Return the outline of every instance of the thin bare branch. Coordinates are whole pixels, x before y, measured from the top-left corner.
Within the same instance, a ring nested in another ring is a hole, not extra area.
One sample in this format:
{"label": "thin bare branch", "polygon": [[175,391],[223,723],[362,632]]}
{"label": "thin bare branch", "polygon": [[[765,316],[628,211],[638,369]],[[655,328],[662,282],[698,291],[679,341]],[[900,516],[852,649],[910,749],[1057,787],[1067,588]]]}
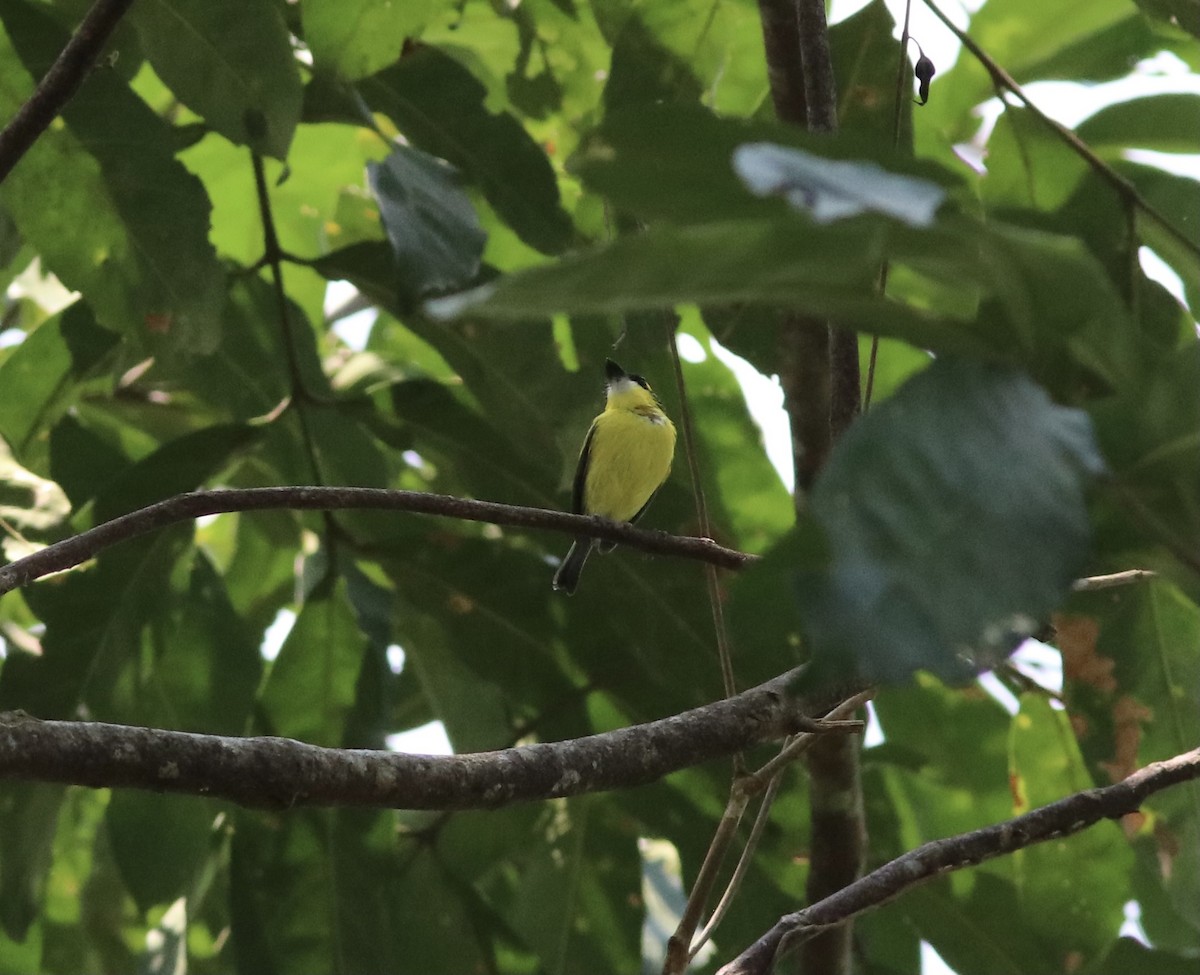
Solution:
{"label": "thin bare branch", "polygon": [[0,184],[68,103],[92,69],[102,50],[123,16],[134,0],[96,0],[68,42],[28,99],[0,133]]}
{"label": "thin bare branch", "polygon": [[123,515],[0,568],[0,595],[43,576],[79,565],[108,547],[176,523],[218,513],[274,509],[313,510],[387,510],[448,517],[511,527],[541,529],[611,541],[652,554],[673,555],[739,570],[758,558],[719,545],[710,539],[670,535],[588,516],[421,492],[371,488],[306,486],[198,491],[179,495]]}
{"label": "thin bare branch", "polygon": [[1152,570],[1138,569],[1133,569],[1114,573],[1083,578],[1076,580],[1072,585],[1072,590],[1076,592],[1086,592],[1102,590],[1130,585],[1155,578],[1157,573]]}
{"label": "thin bare branch", "polygon": [[370,750],[321,748],[281,737],[235,738],[91,722],[43,721],[15,711],[0,715],[0,778],[73,784],[101,788],[133,788],[222,798],[248,807],[363,806],[442,810],[480,809],[643,785],[679,770],[812,727],[812,716],[824,714],[837,699],[799,699],[787,691],[800,672],[796,669],[737,696],[656,721],[568,741],[536,744],[491,752],[446,756],[409,755]]}
{"label": "thin bare branch", "polygon": [[1200,748],[1162,762],[1151,764],[1114,785],[1086,790],[1001,823],[925,844],[901,856],[802,911],[785,915],[764,935],[719,971],[718,975],[767,975],[783,952],[820,931],[878,907],[915,886],[945,872],[962,869],[1042,842],[1075,834],[1105,819],[1116,819],[1137,811],[1148,796],[1175,785],[1200,778]]}
{"label": "thin bare branch", "polygon": [[[668,332],[668,346],[680,402],[680,422],[701,535],[706,538],[712,538],[712,532],[707,503],[701,480],[695,445],[694,431],[684,375],[676,341],[676,330],[673,323]],[[736,694],[736,684],[716,565],[705,563],[706,586],[714,624],[715,638],[726,697]],[[736,767],[735,775],[743,770]]]}
{"label": "thin bare branch", "polygon": [[1181,246],[1196,257],[1200,257],[1200,247],[1143,197],[1134,184],[1119,174],[1103,160],[1075,133],[1050,117],[1034,104],[1018,83],[971,38],[969,34],[953,23],[933,0],[922,0],[932,13],[955,35],[964,46],[988,72],[994,85],[1009,91],[1043,124],[1052,130],[1060,140],[1084,160],[1103,179],[1111,186],[1126,203],[1135,206],[1153,220]]}
{"label": "thin bare branch", "polygon": [[[766,789],[749,836],[725,891],[704,927],[692,942],[689,959],[693,959],[721,923],[739,889],[753,857],[787,766],[800,757],[819,737],[809,731],[793,737],[787,742],[776,757],[747,778],[743,789],[755,782],[759,788],[766,782]],[[846,715],[852,714],[874,694],[871,689],[844,700],[820,721],[827,729],[841,727],[848,731],[862,731],[862,722],[838,722]]]}

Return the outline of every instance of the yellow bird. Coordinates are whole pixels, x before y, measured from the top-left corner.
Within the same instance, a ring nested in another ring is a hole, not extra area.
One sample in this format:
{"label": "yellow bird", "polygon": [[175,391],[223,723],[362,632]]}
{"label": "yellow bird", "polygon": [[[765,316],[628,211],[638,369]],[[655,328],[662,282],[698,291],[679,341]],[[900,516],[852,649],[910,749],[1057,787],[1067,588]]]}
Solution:
{"label": "yellow bird", "polygon": [[[676,430],[643,376],[628,374],[612,360],[606,360],[607,399],[604,411],[593,420],[581,451],[574,481],[572,507],[575,513],[599,516],[618,522],[636,522],[670,472],[676,440]],[[607,553],[615,545],[577,536],[553,578],[553,588],[571,595],[575,591],[581,570],[593,547]]]}

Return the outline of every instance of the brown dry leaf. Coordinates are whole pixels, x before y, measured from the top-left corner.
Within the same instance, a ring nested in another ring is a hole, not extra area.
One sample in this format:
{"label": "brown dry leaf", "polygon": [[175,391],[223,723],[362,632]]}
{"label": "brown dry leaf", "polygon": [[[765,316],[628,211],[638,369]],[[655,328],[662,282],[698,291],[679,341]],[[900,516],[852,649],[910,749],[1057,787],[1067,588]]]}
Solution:
{"label": "brown dry leaf", "polygon": [[1114,729],[1114,756],[1113,761],[1102,763],[1101,767],[1107,772],[1113,782],[1121,781],[1138,769],[1137,757],[1140,740],[1141,724],[1151,718],[1154,712],[1130,695],[1121,695],[1114,704],[1112,710]]}
{"label": "brown dry leaf", "polygon": [[1057,634],[1057,642],[1063,658],[1064,680],[1087,684],[1101,691],[1110,693],[1116,690],[1118,684],[1113,676],[1114,661],[1098,654],[1095,649],[1100,629],[1096,621],[1089,617],[1064,614],[1054,614],[1053,624]]}

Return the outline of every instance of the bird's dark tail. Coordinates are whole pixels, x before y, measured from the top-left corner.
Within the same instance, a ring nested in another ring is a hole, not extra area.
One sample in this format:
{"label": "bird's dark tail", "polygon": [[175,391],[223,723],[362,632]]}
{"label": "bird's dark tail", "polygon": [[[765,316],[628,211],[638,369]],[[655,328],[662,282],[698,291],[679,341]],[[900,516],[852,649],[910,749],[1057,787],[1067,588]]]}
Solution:
{"label": "bird's dark tail", "polygon": [[581,571],[592,549],[592,541],[586,538],[576,539],[555,574],[552,583],[554,589],[572,595],[576,589]]}

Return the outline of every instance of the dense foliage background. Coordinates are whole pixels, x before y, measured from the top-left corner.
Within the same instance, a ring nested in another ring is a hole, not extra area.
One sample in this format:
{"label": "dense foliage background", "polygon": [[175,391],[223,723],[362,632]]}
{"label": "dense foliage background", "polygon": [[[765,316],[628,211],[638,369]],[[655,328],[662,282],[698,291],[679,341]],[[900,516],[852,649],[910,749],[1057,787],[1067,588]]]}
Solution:
{"label": "dense foliage background", "polygon": [[[812,649],[875,676],[905,678],[875,702],[885,742],[863,754],[870,867],[930,839],[988,824],[1196,746],[1200,731],[1200,184],[1127,152],[1200,153],[1200,94],[1156,94],[1109,106],[1076,127],[1092,159],[1010,93],[982,133],[975,107],[995,97],[994,76],[967,52],[935,78],[928,105],[914,107],[891,13],[876,0],[830,29],[842,132],[822,139],[774,123],[758,8],[748,0],[527,0],[513,5],[472,0],[138,0],[76,97],[0,187],[0,279],[8,288],[0,341],[0,520],[7,559],[163,497],[200,487],[311,484],[399,487],[562,509],[579,444],[597,405],[605,355],[650,378],[674,418],[682,409],[667,350],[672,327],[691,337],[683,370],[714,533],[726,545],[770,558],[726,582],[735,671],[742,687],[786,670]],[[457,752],[573,737],[679,712],[722,695],[702,568],[625,551],[592,562],[573,600],[548,586],[566,537],[399,514],[275,512],[220,516],[137,539],[0,599],[0,709],[212,733],[281,735],[332,746],[383,747],[386,736],[439,719]],[[664,920],[694,876],[728,795],[729,765],[717,762],[642,788],[479,813],[341,809],[262,813],[203,798],[6,781],[0,788],[0,972],[636,972],[661,965]],[[1200,963],[1200,785],[1157,794],[1139,814],[921,886],[856,923],[855,966],[867,973],[917,972],[924,940],[960,972],[1193,972]],[[779,308],[834,315],[839,324],[881,336],[871,412],[835,451],[802,529],[730,368],[711,351],[714,336],[766,375],[782,372]],[[1200,15],[1193,0],[990,0],[970,19],[969,36],[1015,80],[1113,81],[1148,61],[1200,70]],[[730,165],[736,146],[766,142],[883,166],[946,193],[928,227],[876,211],[825,224],[747,190]],[[707,968],[734,955],[803,899],[809,849],[804,776],[790,775]],[[0,0],[0,120],[22,105],[84,12],[82,0]],[[1053,612],[1066,678],[1060,700],[1011,670],[998,674],[1020,698],[1017,714],[963,677],[1000,656]],[[646,522],[681,534],[699,531],[683,458]],[[1159,574],[1127,586],[1063,596],[1071,578],[1137,568]],[[366,305],[376,314],[364,347],[349,344],[335,321]],[[284,609],[297,618],[276,658],[263,659],[263,635]],[[1149,248],[1181,279],[1175,296],[1141,272]],[[351,281],[361,298],[331,311],[331,281]],[[497,286],[430,308],[424,300],[495,280]],[[1133,909],[1152,948],[1117,933]],[[985,150],[982,169],[962,161],[959,144]]]}

